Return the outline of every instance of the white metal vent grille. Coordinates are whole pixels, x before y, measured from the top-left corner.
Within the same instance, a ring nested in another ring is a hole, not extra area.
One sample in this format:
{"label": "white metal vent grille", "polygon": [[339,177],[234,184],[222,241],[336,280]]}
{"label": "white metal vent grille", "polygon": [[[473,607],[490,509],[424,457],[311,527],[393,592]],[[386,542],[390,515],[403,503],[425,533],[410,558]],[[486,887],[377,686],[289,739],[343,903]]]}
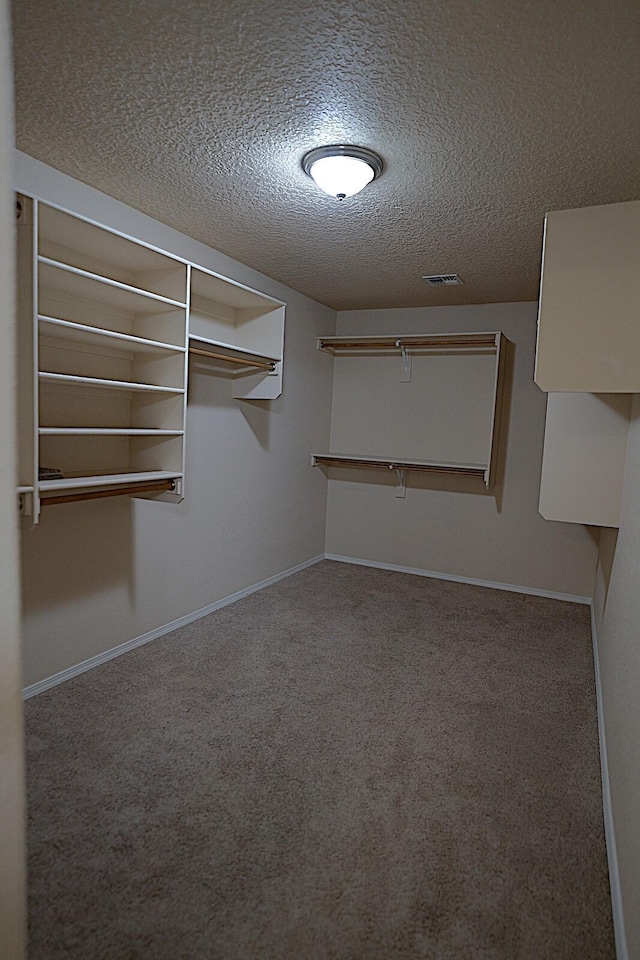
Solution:
{"label": "white metal vent grille", "polygon": [[439,275],[424,276],[421,278],[431,285],[437,286],[448,285],[459,285],[463,283],[458,274],[443,274]]}

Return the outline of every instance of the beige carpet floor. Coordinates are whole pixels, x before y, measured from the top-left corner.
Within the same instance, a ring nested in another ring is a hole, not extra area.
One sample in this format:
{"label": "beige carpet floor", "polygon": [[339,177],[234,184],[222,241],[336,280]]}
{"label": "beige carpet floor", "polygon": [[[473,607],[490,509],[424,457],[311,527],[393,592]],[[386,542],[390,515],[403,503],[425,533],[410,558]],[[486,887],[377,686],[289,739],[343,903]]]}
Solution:
{"label": "beige carpet floor", "polygon": [[588,609],[578,605],[326,561],[27,702],[30,845],[30,960],[472,960],[614,960],[614,950],[602,816],[594,679]]}

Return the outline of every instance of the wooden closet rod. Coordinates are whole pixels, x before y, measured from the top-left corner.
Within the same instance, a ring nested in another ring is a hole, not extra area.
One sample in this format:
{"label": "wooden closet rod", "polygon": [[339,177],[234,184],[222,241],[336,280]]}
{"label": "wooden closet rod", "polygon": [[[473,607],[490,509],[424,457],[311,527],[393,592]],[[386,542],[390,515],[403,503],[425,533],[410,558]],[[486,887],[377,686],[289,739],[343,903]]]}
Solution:
{"label": "wooden closet rod", "polygon": [[474,467],[462,465],[457,466],[453,465],[431,464],[427,463],[421,464],[402,461],[390,461],[386,462],[381,460],[369,461],[364,458],[335,458],[318,454],[314,456],[317,463],[330,466],[345,467],[371,468],[375,469],[386,468],[394,470],[402,470],[415,472],[441,473],[477,477],[485,477],[485,467]]}
{"label": "wooden closet rod", "polygon": [[352,341],[345,340],[338,343],[333,343],[329,341],[320,340],[320,346],[336,352],[342,350],[377,350],[400,349],[400,345],[408,349],[415,348],[423,348],[470,347],[495,347],[495,337],[462,338],[458,339],[452,338],[413,340],[405,340],[401,338],[391,338],[368,343],[356,340]]}
{"label": "wooden closet rod", "polygon": [[189,352],[195,354],[209,358],[221,360],[246,366],[253,366],[266,369],[270,371],[274,371],[276,367],[276,361],[265,361],[251,360],[233,357],[218,353],[189,346]]}
{"label": "wooden closet rod", "polygon": [[161,481],[144,485],[131,485],[109,490],[99,490],[89,491],[82,493],[68,494],[50,497],[42,497],[41,502],[42,506],[64,503],[76,502],[86,500],[128,495],[135,495],[141,493],[155,492],[155,493],[171,491],[176,487],[174,481]]}

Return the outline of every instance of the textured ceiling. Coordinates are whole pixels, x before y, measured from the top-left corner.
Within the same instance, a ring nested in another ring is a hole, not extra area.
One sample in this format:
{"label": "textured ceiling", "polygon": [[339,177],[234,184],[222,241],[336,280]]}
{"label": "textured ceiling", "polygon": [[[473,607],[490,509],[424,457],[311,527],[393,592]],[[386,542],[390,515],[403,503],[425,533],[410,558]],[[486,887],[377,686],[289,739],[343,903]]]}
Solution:
{"label": "textured ceiling", "polygon": [[[548,210],[640,198],[640,3],[636,0],[441,0],[369,1],[286,0],[270,3],[246,0],[15,0],[14,12],[17,146],[25,152],[338,309],[527,300],[537,297],[543,214]],[[382,177],[357,196],[340,203],[323,195],[299,167],[302,155],[313,146],[347,141],[376,149],[387,165]],[[421,275],[457,271],[465,286],[429,289]]]}

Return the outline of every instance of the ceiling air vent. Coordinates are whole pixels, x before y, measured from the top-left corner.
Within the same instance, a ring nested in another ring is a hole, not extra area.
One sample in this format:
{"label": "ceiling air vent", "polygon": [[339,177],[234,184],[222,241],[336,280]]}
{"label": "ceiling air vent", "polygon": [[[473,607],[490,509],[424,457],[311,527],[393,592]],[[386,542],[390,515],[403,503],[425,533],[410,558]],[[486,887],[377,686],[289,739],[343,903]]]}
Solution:
{"label": "ceiling air vent", "polygon": [[452,285],[459,285],[463,283],[460,277],[456,274],[443,274],[439,275],[424,276],[421,278],[431,285],[435,286]]}

